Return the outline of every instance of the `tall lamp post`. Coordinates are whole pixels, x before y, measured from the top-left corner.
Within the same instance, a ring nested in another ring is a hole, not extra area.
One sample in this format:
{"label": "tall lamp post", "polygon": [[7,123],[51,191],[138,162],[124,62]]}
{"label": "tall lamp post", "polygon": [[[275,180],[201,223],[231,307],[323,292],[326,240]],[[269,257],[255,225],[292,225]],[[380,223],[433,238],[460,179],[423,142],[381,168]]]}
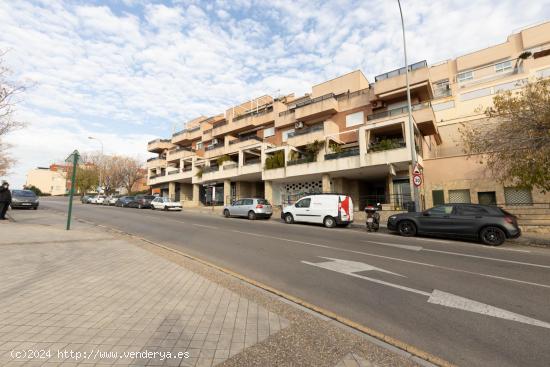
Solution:
{"label": "tall lamp post", "polygon": [[[103,144],[101,140],[92,136],[89,136],[88,139],[93,140],[97,140],[101,145],[101,159],[103,159],[104,152],[104,148]],[[102,183],[102,167],[99,167],[99,186],[101,190],[103,188]]]}
{"label": "tall lamp post", "polygon": [[[408,116],[408,123],[409,137],[411,153],[411,163],[413,168],[417,165],[417,161],[415,137],[414,125],[412,115],[411,98],[410,94],[409,73],[409,67],[407,57],[406,39],[405,34],[405,29],[403,15],[400,0],[397,0],[400,13],[402,29],[403,41],[404,58],[406,71],[406,92],[407,96]],[[418,211],[420,209],[419,202],[419,191],[417,186],[413,185],[412,201],[414,202],[415,207],[415,211]]]}

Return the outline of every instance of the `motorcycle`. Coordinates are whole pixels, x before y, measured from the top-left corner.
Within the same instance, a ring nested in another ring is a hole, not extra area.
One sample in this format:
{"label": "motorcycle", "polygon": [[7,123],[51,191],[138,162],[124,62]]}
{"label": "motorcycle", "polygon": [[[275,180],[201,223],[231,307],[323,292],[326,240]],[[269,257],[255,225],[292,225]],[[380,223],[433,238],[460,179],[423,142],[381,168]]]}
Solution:
{"label": "motorcycle", "polygon": [[374,207],[370,205],[365,208],[366,215],[367,217],[366,224],[366,228],[368,232],[376,232],[379,230],[380,222],[380,215],[378,212],[378,207]]}

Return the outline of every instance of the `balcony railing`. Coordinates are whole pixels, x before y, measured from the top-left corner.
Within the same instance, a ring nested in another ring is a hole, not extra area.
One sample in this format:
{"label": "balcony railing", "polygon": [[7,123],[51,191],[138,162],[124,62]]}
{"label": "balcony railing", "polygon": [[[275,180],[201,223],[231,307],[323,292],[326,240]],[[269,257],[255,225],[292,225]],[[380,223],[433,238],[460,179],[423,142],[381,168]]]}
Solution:
{"label": "balcony railing", "polygon": [[407,146],[404,140],[400,139],[382,139],[382,140],[375,142],[369,144],[368,149],[369,152],[378,152],[387,150],[403,148]]}
{"label": "balcony railing", "polygon": [[171,171],[166,174],[171,175],[172,175],[180,173],[180,171],[178,170],[174,171]]}
{"label": "balcony railing", "polygon": [[[403,114],[408,113],[408,108],[409,107],[406,106],[398,108],[380,112],[370,115],[367,116],[367,121],[394,116],[397,116]],[[413,111],[415,111],[430,107],[432,103],[428,102],[424,102],[426,103],[422,103],[416,104],[411,106]]]}
{"label": "balcony railing", "polygon": [[[401,75],[406,73],[406,69],[407,68],[403,67],[398,69],[390,71],[386,73],[375,76],[375,82],[376,82],[397,76]],[[413,71],[419,69],[427,67],[427,62],[424,60],[419,62],[409,65],[409,71]]]}
{"label": "balcony railing", "polygon": [[307,99],[303,101],[298,102],[292,107],[285,111],[280,112],[279,115],[281,117],[295,112],[295,109],[301,108],[306,106],[312,104],[323,101],[328,99],[335,98],[335,95],[332,93],[330,93],[325,95],[317,97],[313,99]]}
{"label": "balcony railing", "polygon": [[159,138],[152,140],[147,143],[150,144],[158,142],[165,142],[169,143],[172,141],[169,139],[162,139]]}
{"label": "balcony railing", "polygon": [[193,148],[183,147],[176,147],[169,149],[170,154],[171,153],[174,153],[182,151],[194,152],[195,150],[191,149]]}
{"label": "balcony railing", "polygon": [[288,134],[288,138],[290,138],[296,136],[304,135],[318,131],[322,131],[324,128],[323,124],[316,124],[318,125],[313,125],[309,127],[296,130],[295,131]]}
{"label": "balcony railing", "polygon": [[203,174],[206,173],[215,172],[219,171],[219,166],[207,166],[202,169]]}
{"label": "balcony railing", "polygon": [[213,124],[213,129],[220,127],[221,127],[228,124],[227,120],[224,120],[217,122]]}
{"label": "balcony railing", "polygon": [[166,158],[160,157],[154,157],[147,159],[147,162],[149,162],[157,160],[163,160]]}
{"label": "balcony railing", "polygon": [[245,160],[244,164],[245,166],[247,165],[251,165],[261,163],[261,160],[258,158],[254,158],[256,159],[251,159]]}
{"label": "balcony railing", "polygon": [[192,167],[190,166],[186,166],[188,167],[185,167],[181,170],[184,172],[188,172],[192,170]]}
{"label": "balcony railing", "polygon": [[207,146],[205,150],[208,151],[210,151],[224,146],[224,144],[214,144],[216,145],[211,145]]}
{"label": "balcony railing", "polygon": [[266,108],[264,108],[261,110],[256,111],[256,110],[251,111],[244,114],[233,117],[233,121],[237,121],[251,116],[258,116],[266,114],[272,111],[273,111],[273,106],[269,106]]}
{"label": "balcony railing", "polygon": [[250,140],[256,140],[260,142],[264,141],[259,137],[256,135],[249,135],[251,136],[247,136],[236,139],[229,142],[230,145],[236,144],[242,142]]}
{"label": "balcony railing", "polygon": [[189,133],[196,132],[194,131],[200,130],[200,126],[197,126],[195,127],[181,130],[177,132],[172,135],[174,137],[180,135],[181,135],[188,132]]}
{"label": "balcony railing", "polygon": [[227,170],[239,167],[237,163],[231,163],[229,164],[223,165],[223,170]]}
{"label": "balcony railing", "polygon": [[292,160],[287,161],[287,166],[289,166],[301,164],[314,162],[317,160],[313,157],[307,157],[303,158]]}
{"label": "balcony railing", "polygon": [[331,160],[336,159],[353,156],[357,156],[361,153],[359,148],[354,148],[352,149],[345,150],[341,152],[325,154],[325,160]]}

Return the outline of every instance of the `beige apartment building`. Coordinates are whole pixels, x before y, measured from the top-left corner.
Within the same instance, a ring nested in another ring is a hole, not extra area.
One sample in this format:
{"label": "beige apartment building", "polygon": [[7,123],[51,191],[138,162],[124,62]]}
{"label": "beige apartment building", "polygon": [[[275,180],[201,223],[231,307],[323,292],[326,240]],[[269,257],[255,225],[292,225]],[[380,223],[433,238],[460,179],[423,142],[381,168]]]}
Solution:
{"label": "beige apartment building", "polygon": [[[489,203],[501,205],[520,215],[522,226],[537,229],[550,224],[550,195],[544,195],[536,190],[522,190],[498,183],[485,168],[463,153],[458,128],[464,123],[473,123],[485,120],[484,110],[492,105],[492,97],[500,91],[519,89],[529,81],[550,77],[550,21],[513,33],[503,43],[430,66],[424,60],[409,66],[415,142],[409,140],[405,76],[405,67],[376,76],[374,82],[369,82],[359,70],[313,86],[310,93],[302,96],[287,95],[274,98],[266,95],[230,108],[216,116],[197,118],[187,123],[184,130],[174,133],[170,139],[157,139],[148,143],[148,151],[157,155],[147,161],[148,183],[154,190],[182,201],[185,206],[221,205],[239,197],[264,196],[275,205],[285,205],[310,192],[340,192],[352,195],[356,211],[362,211],[366,205],[381,203],[385,214],[406,209],[413,188],[410,145],[414,144],[423,178],[420,188],[422,208],[445,202]],[[524,60],[517,57],[528,50],[530,56]]]}
{"label": "beige apartment building", "polygon": [[41,190],[42,193],[53,195],[64,195],[67,191],[67,182],[66,167],[53,164],[48,167],[38,167],[29,171],[27,175],[25,187],[34,186]]}

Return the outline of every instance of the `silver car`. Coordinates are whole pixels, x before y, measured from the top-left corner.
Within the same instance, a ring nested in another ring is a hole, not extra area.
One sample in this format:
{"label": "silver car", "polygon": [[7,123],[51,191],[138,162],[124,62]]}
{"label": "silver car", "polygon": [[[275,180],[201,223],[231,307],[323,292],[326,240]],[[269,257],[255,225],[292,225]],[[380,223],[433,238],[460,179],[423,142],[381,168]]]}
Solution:
{"label": "silver car", "polygon": [[223,213],[225,217],[246,217],[251,220],[258,218],[265,218],[269,219],[272,215],[272,207],[268,200],[260,198],[245,198],[234,201],[231,205],[224,206]]}

